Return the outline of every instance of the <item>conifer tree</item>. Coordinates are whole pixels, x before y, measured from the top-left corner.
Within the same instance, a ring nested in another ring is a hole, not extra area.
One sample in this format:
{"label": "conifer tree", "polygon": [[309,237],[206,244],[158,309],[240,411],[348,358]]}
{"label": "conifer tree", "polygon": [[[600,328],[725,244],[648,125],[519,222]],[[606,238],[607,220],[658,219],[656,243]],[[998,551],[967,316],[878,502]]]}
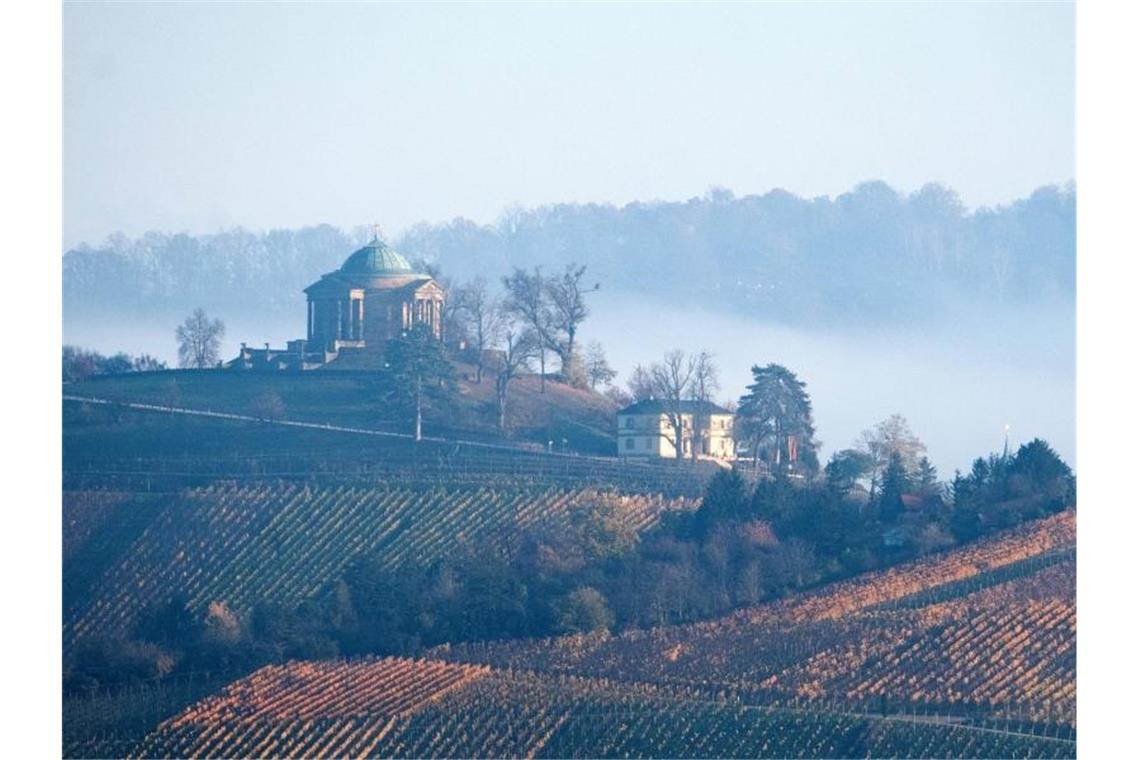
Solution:
{"label": "conifer tree", "polygon": [[902,497],[909,489],[909,480],[901,453],[892,452],[889,457],[888,463],[884,473],[879,503],[880,516],[885,523],[894,523],[902,513],[904,509]]}
{"label": "conifer tree", "polygon": [[416,441],[422,440],[422,416],[423,404],[426,395],[447,395],[454,391],[455,382],[454,369],[443,355],[442,346],[430,326],[425,323],[416,323],[411,329],[389,343],[385,353],[385,358],[392,381],[391,398],[399,407],[414,413],[414,436]]}
{"label": "conifer tree", "polygon": [[751,449],[754,464],[758,461],[761,448],[770,450],[773,468],[783,469],[790,463],[792,445],[798,449],[798,459],[814,463],[814,425],[810,398],[805,389],[806,385],[790,370],[778,364],[769,364],[762,367],[758,365],[752,367],[753,383],[747,387],[747,393],[741,397],[736,415],[735,430],[739,440],[745,441]]}

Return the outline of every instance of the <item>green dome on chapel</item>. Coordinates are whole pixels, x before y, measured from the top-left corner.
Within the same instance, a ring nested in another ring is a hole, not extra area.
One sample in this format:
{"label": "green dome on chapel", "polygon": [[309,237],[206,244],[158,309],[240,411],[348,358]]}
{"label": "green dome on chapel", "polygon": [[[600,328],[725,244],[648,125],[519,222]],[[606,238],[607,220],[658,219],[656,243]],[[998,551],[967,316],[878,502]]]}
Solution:
{"label": "green dome on chapel", "polygon": [[339,271],[343,273],[373,275],[400,275],[416,273],[407,260],[398,252],[377,238],[373,238],[367,245],[353,253],[345,262]]}

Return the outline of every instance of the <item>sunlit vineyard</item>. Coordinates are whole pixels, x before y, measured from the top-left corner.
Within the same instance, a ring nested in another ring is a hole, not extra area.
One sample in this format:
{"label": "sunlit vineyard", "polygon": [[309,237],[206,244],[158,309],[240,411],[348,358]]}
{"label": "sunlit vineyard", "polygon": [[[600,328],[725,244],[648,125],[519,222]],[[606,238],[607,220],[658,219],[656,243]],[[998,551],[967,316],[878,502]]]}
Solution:
{"label": "sunlit vineyard", "polygon": [[[548,672],[599,675],[747,693],[769,700],[838,700],[863,707],[920,705],[947,712],[1011,716],[1023,721],[1073,726],[1075,705],[1075,516],[1070,511],[946,554],[839,583],[713,621],[630,632],[617,636],[580,635],[541,640],[466,644],[440,647],[433,653],[445,659]],[[896,605],[941,590],[952,589],[955,597],[924,606]],[[1018,567],[1022,575],[1008,577]]]}
{"label": "sunlit vineyard", "polygon": [[135,756],[634,757],[1075,757],[1074,515],[1069,512],[948,553],[748,610],[718,621],[609,636],[585,636],[438,647],[427,658],[294,663],[266,667],[163,723],[135,749]]}
{"label": "sunlit vineyard", "polygon": [[851,634],[836,646],[817,653],[770,677],[762,685],[809,697],[836,697],[872,704],[876,698],[889,698],[892,703],[917,702],[951,710],[960,707],[983,708],[1025,721],[1072,725],[1075,718],[1075,609],[1072,596],[1075,583],[1075,562],[1067,561],[1023,578],[1007,582],[953,601],[928,606],[915,611],[867,612],[853,617]]}
{"label": "sunlit vineyard", "polygon": [[524,528],[542,523],[559,524],[578,506],[601,500],[612,502],[621,518],[636,531],[652,525],[664,509],[692,508],[690,499],[628,495],[587,488],[563,488],[547,485],[483,487],[465,485],[424,487],[338,485],[271,481],[241,484],[227,482],[181,492],[156,505],[147,494],[132,506],[146,523],[135,536],[123,541],[113,562],[106,562],[88,596],[75,600],[68,623],[69,638],[127,633],[142,609],[184,597],[192,611],[205,611],[212,602],[223,602],[232,610],[244,610],[260,602],[294,605],[318,593],[356,560],[369,556],[388,569],[433,562],[466,545],[512,542]]}
{"label": "sunlit vineyard", "polygon": [[458,666],[427,660],[390,659],[352,663],[299,663],[263,669],[164,723],[133,752],[136,757],[312,757],[792,757],[879,756],[972,757],[1073,757],[1073,742],[1007,731],[921,720],[915,716],[890,717],[749,704],[731,696],[708,694],[694,689]]}

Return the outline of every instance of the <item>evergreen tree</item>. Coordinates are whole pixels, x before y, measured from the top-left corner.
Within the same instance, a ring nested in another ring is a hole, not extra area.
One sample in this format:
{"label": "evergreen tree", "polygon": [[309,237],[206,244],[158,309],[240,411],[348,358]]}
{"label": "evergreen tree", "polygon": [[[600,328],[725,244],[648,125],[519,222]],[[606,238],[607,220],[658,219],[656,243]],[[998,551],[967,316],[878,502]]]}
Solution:
{"label": "evergreen tree", "polygon": [[879,502],[879,513],[883,521],[888,524],[896,522],[903,512],[904,508],[902,497],[909,489],[909,480],[902,456],[897,452],[891,452],[883,479]]}
{"label": "evergreen tree", "polygon": [[455,384],[454,369],[443,355],[442,346],[430,326],[424,323],[416,323],[412,328],[390,342],[385,351],[385,358],[392,381],[390,396],[393,402],[401,409],[414,414],[414,435],[416,442],[422,439],[422,413],[425,396],[444,397],[454,392]]}
{"label": "evergreen tree", "polygon": [[748,520],[750,508],[750,496],[748,486],[742,476],[735,470],[719,470],[711,479],[706,489],[701,505],[696,514],[695,525],[699,537],[707,535],[715,523],[730,521],[737,522]]}
{"label": "evergreen tree", "polygon": [[924,456],[918,462],[916,478],[916,490],[925,498],[937,495],[939,488],[937,474],[937,470],[928,457]]}
{"label": "evergreen tree", "polygon": [[874,467],[874,462],[870,455],[854,449],[846,449],[833,454],[824,471],[828,488],[836,492],[844,493],[851,489],[860,479],[868,475]]}
{"label": "evergreen tree", "polygon": [[817,461],[814,455],[814,425],[810,398],[805,389],[806,385],[789,369],[777,364],[752,367],[753,383],[747,387],[747,393],[740,399],[734,428],[739,440],[745,441],[751,449],[754,464],[758,461],[761,449],[769,450],[774,471],[786,470],[792,457],[791,447],[796,447],[797,459],[809,465]]}
{"label": "evergreen tree", "polygon": [[749,512],[752,517],[769,523],[778,536],[785,537],[792,532],[795,520],[795,490],[786,474],[778,473],[776,477],[764,479],[758,482],[752,496]]}
{"label": "evergreen tree", "polygon": [[1066,480],[1072,477],[1071,469],[1060,458],[1044,440],[1036,439],[1020,446],[1010,466],[1011,474],[1021,475],[1037,486],[1047,486],[1059,480]]}

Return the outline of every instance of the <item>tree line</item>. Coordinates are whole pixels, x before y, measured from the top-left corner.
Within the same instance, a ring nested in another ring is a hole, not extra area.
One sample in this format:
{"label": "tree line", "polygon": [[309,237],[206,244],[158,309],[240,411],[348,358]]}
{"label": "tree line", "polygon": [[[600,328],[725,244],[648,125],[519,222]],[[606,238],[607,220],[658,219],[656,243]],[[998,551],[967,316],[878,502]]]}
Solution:
{"label": "tree line", "polygon": [[71,345],[64,345],[62,351],[62,382],[80,382],[94,376],[138,372],[156,371],[167,369],[167,364],[145,353],[135,356],[122,352],[107,356],[95,351]]}
{"label": "tree line", "polygon": [[[801,198],[781,190],[740,197],[720,188],[680,202],[635,202],[620,207],[604,204],[562,204],[506,211],[496,223],[481,225],[465,219],[414,226],[393,241],[406,255],[429,261],[464,280],[508,276],[519,266],[559,270],[571,260],[586,266],[614,292],[644,294],[647,276],[652,276],[654,296],[676,307],[717,305],[741,314],[798,325],[841,324],[876,325],[903,320],[930,320],[980,304],[1072,306],[1075,287],[1075,188],[1045,187],[1007,205],[968,211],[954,190],[933,183],[907,195],[881,182],[865,182],[835,197]],[[116,234],[101,242],[77,246],[64,255],[64,299],[69,315],[151,313],[158,302],[182,312],[200,304],[210,310],[247,308],[250,313],[295,314],[303,304],[300,288],[343,263],[344,252],[365,243],[370,234],[366,228],[346,230],[324,226],[256,232],[234,229],[208,235],[149,233],[135,239]]]}

